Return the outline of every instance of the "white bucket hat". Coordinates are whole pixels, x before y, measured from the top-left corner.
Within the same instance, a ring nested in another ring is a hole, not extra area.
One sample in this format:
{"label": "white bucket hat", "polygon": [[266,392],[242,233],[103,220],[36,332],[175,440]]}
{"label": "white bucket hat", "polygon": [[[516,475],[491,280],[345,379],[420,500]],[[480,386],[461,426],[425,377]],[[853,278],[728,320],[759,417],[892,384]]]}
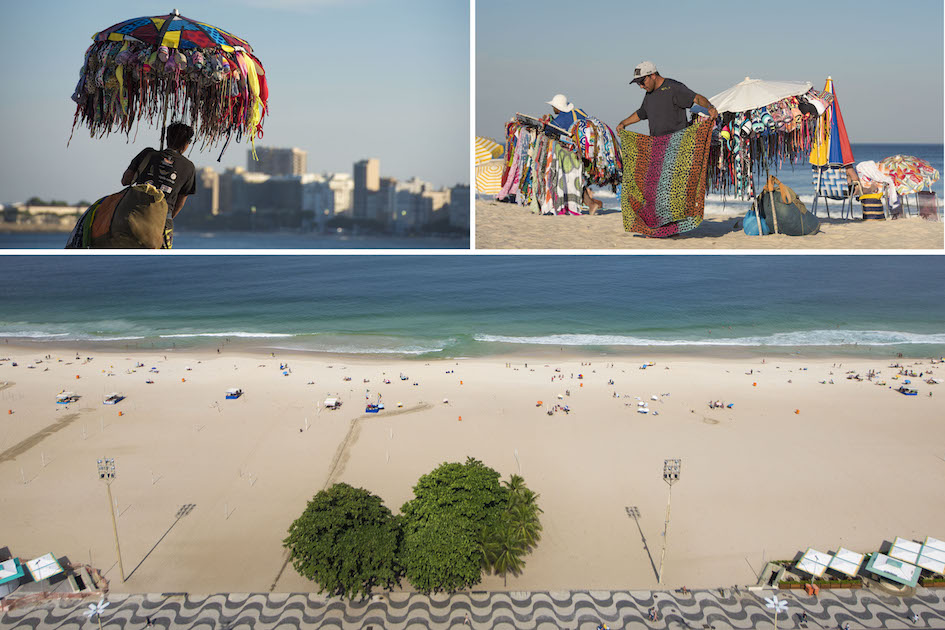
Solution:
{"label": "white bucket hat", "polygon": [[570,112],[574,107],[572,103],[568,102],[567,97],[562,94],[556,94],[551,101],[548,101],[547,103],[560,111],[565,112]]}
{"label": "white bucket hat", "polygon": [[644,79],[647,76],[657,73],[657,70],[654,64],[650,61],[644,61],[635,67],[633,75],[633,79],[631,83],[637,83]]}

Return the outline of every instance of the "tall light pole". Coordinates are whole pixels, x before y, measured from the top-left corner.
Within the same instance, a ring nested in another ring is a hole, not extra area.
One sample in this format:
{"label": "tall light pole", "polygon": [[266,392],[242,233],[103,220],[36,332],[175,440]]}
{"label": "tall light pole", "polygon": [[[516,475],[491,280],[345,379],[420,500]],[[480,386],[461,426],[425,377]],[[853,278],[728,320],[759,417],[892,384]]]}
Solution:
{"label": "tall light pole", "polygon": [[663,541],[658,578],[658,583],[662,585],[663,567],[667,544],[667,540],[668,524],[670,519],[671,501],[671,490],[674,483],[679,480],[681,471],[681,459],[677,458],[664,460],[663,475],[663,479],[669,487],[668,499],[664,527]]}
{"label": "tall light pole", "polygon": [[108,502],[110,508],[118,560],[122,582],[125,582],[125,577],[120,550],[114,506],[110,486],[116,475],[116,470],[114,458],[97,459],[98,473],[100,479],[106,483]]}

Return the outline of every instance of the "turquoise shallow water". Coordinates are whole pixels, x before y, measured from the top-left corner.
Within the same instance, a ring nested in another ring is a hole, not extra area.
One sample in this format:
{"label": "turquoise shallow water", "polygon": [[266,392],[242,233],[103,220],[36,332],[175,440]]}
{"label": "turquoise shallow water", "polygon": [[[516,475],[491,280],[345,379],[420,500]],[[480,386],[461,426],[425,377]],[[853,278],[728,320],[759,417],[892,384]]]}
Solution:
{"label": "turquoise shallow water", "polygon": [[926,356],[945,354],[945,257],[927,256],[377,256],[3,257],[5,298],[0,302],[0,338],[21,341],[148,347],[215,347],[225,338],[253,348],[433,357],[482,356],[511,352],[573,350],[598,352],[659,351],[667,352],[892,353]]}

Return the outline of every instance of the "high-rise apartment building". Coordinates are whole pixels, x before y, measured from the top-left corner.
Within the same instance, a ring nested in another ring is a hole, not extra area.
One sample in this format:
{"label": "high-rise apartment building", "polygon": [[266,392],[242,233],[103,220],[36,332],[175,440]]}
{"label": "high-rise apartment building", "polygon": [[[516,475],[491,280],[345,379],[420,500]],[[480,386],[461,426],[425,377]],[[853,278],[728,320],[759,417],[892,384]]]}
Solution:
{"label": "high-rise apartment building", "polygon": [[274,176],[283,176],[304,175],[307,170],[307,152],[297,148],[256,147],[257,160],[253,159],[252,150],[248,150],[248,171],[252,173],[262,173]]}
{"label": "high-rise apartment building", "polygon": [[376,205],[371,203],[370,198],[380,190],[379,159],[373,158],[354,163],[354,183],[353,216],[360,219],[374,219],[377,217],[371,215]]}

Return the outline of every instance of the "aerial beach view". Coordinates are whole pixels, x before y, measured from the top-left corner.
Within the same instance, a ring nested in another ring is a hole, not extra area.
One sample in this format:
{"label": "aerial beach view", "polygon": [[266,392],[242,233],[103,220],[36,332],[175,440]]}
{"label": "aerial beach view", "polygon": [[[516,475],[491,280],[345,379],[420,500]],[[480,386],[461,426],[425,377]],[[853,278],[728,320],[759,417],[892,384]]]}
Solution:
{"label": "aerial beach view", "polygon": [[[940,384],[945,376],[945,326],[941,288],[945,272],[938,257],[386,257],[206,257],[169,259],[158,270],[143,258],[125,257],[119,267],[86,257],[65,268],[55,258],[6,257],[7,293],[0,321],[0,399],[5,416],[0,455],[6,549],[24,561],[48,553],[102,571],[120,628],[153,610],[165,628],[174,615],[167,593],[305,593],[319,590],[290,565],[282,541],[313,495],[339,482],[371,491],[396,515],[412,499],[418,479],[446,462],[480,461],[506,480],[518,474],[538,496],[542,532],[520,571],[489,575],[439,603],[452,612],[429,627],[462,627],[464,609],[484,624],[496,612],[476,594],[649,591],[665,593],[689,623],[705,613],[684,602],[687,593],[757,585],[770,561],[794,562],[808,549],[878,553],[894,540],[945,539],[943,504],[928,498],[945,480]],[[791,599],[821,620],[857,620],[869,627],[902,627],[915,611],[924,627],[941,627],[940,600],[921,587],[918,598],[883,604],[903,624],[894,626],[870,604],[863,616]],[[39,608],[14,609],[0,618],[3,628],[45,613],[80,618],[84,603],[58,600]],[[116,475],[110,485],[123,564],[118,566],[104,484],[96,476],[96,461],[113,459]],[[560,623],[591,628],[591,612],[613,625],[647,609],[614,611],[602,604]],[[661,477],[667,458],[680,460],[668,520],[666,485]],[[405,578],[378,606],[423,596]],[[761,627],[750,609],[740,625],[715,627]]]}
{"label": "aerial beach view", "polygon": [[[592,5],[595,13],[637,24],[662,24],[664,28],[635,28],[631,43],[616,37],[596,37],[592,63],[576,55],[552,59],[537,32],[518,29],[537,10],[533,4],[477,3],[476,119],[476,248],[490,249],[942,249],[942,204],[943,132],[941,110],[943,65],[942,6],[934,2],[913,3],[909,12],[891,11],[883,22],[882,37],[895,44],[896,56],[859,35],[874,30],[873,14],[885,12],[881,2],[860,3],[856,8],[803,3],[792,13],[735,0],[711,12],[696,6],[672,16],[662,7],[635,7],[603,0]],[[810,15],[820,24],[844,24],[843,28],[813,28],[809,45],[797,46],[796,34],[811,31]],[[568,13],[567,3],[550,2],[539,9],[550,14]],[[881,77],[894,77],[909,88],[881,88]]]}

